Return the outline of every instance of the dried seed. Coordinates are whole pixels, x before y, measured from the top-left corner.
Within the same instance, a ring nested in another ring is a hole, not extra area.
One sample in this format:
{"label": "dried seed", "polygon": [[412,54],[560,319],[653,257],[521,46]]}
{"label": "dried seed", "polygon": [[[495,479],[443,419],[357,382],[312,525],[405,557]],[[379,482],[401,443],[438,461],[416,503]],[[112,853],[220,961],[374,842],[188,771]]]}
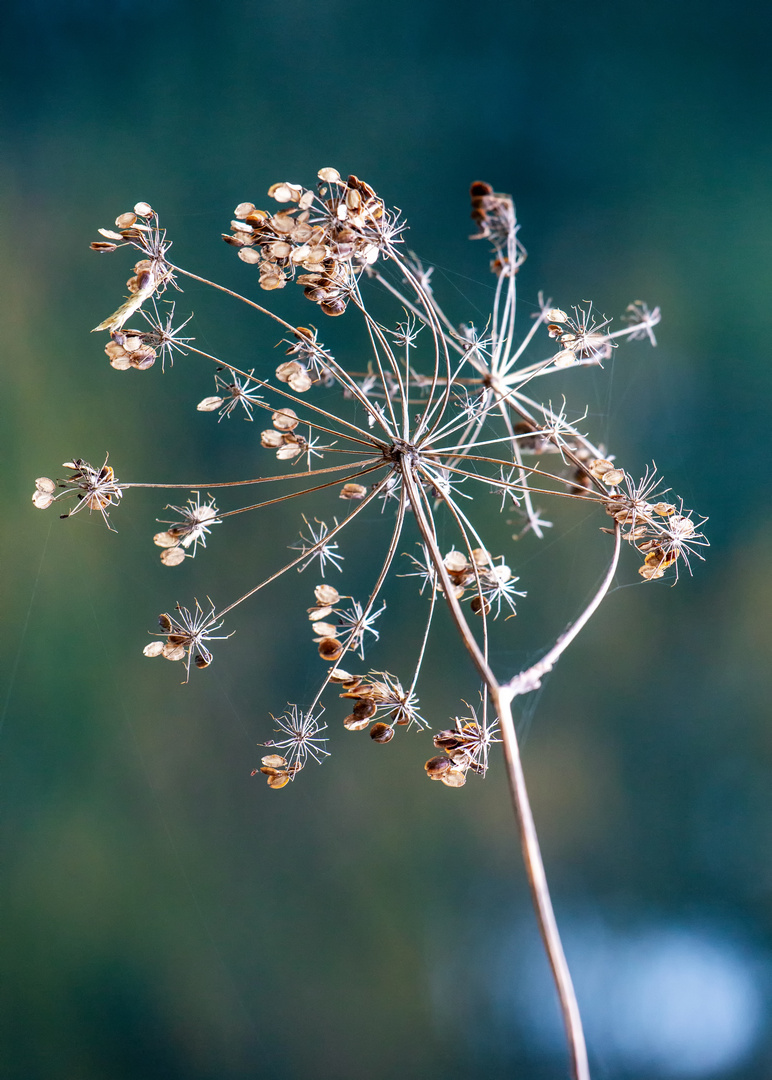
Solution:
{"label": "dried seed", "polygon": [[273,412],[272,419],[274,427],[280,431],[284,432],[293,430],[298,426],[299,420],[296,413],[291,408],[287,408]]}
{"label": "dried seed", "polygon": [[341,490],[339,498],[349,500],[358,500],[365,497],[367,490],[363,485],[355,483],[346,483]]}
{"label": "dried seed", "polygon": [[623,471],[618,469],[611,469],[604,472],[601,478],[603,483],[609,486],[618,486],[624,479],[625,475]]}
{"label": "dried seed", "polygon": [[180,547],[177,546],[173,547],[169,547],[160,554],[161,562],[166,566],[173,566],[180,565],[186,557],[184,550]]}
{"label": "dried seed", "polygon": [[337,639],[330,637],[326,637],[319,642],[318,649],[319,654],[322,659],[331,662],[336,660],[343,654],[343,647]]}
{"label": "dried seed", "polygon": [[314,595],[319,604],[333,606],[339,602],[340,596],[338,592],[333,586],[325,584],[320,584],[314,588]]}
{"label": "dried seed", "polygon": [[381,744],[385,744],[391,741],[394,736],[394,732],[393,728],[382,722],[374,724],[370,730],[370,736],[373,741]]}

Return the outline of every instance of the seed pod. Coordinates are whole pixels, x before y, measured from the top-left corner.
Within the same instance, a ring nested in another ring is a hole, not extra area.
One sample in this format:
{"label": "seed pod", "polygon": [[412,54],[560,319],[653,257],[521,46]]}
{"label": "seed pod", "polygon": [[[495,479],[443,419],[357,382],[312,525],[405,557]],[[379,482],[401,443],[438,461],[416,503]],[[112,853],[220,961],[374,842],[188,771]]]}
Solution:
{"label": "seed pod", "polygon": [[339,602],[340,596],[338,592],[333,586],[325,584],[320,584],[314,588],[314,595],[317,601],[321,605],[326,605],[333,606]]}
{"label": "seed pod", "polygon": [[351,482],[345,484],[341,490],[339,497],[346,500],[358,500],[364,498],[367,492],[366,486]]}
{"label": "seed pod", "polygon": [[371,699],[364,698],[358,700],[354,707],[353,712],[358,718],[363,719],[372,717],[377,712],[377,704]]}
{"label": "seed pod", "polygon": [[445,786],[456,788],[463,786],[466,781],[465,772],[461,769],[454,767],[444,772],[440,779]]}
{"label": "seed pod", "polygon": [[162,552],[160,558],[163,565],[168,566],[176,566],[181,564],[187,556],[182,548],[177,546],[169,547]]}
{"label": "seed pod", "polygon": [[343,654],[343,647],[340,642],[336,638],[326,637],[319,642],[318,649],[319,654],[322,659],[331,662],[335,661]]}
{"label": "seed pod", "polygon": [[270,755],[263,756],[261,760],[263,766],[266,766],[273,769],[283,769],[288,765],[287,761],[283,756],[276,754],[268,754]]}
{"label": "seed pod", "polygon": [[449,758],[442,756],[437,756],[428,760],[425,764],[424,768],[429,778],[433,780],[440,780],[445,773],[452,768],[452,763]]}
{"label": "seed pod", "polygon": [[321,310],[326,314],[333,317],[342,315],[346,309],[346,302],[341,297],[321,303]]}
{"label": "seed pod", "polygon": [[394,736],[394,732],[393,728],[382,722],[374,724],[370,730],[370,736],[375,742],[383,744],[389,743]]}
{"label": "seed pod", "polygon": [[371,719],[366,717],[359,717],[352,713],[345,718],[343,722],[344,726],[347,730],[354,731],[363,730],[369,726]]}

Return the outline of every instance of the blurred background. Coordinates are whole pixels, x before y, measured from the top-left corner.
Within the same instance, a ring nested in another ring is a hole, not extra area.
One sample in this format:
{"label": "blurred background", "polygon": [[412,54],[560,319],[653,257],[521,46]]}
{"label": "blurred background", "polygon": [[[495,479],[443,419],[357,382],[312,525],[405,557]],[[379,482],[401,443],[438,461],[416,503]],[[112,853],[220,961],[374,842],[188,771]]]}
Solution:
{"label": "blurred background", "polygon": [[[209,594],[220,607],[274,566],[298,531],[299,507],[222,526],[195,560],[166,570],[151,541],[166,499],[149,491],[126,495],[110,534],[96,516],[63,521],[32,508],[33,481],[76,455],[100,465],[106,452],[121,479],[202,482],[255,475],[264,465],[257,424],[222,422],[193,408],[214,389],[211,367],[195,356],[142,374],[113,371],[91,329],[121,302],[131,259],[90,253],[88,241],[141,198],[160,210],[180,265],[257,296],[256,276],[218,239],[242,199],[265,205],[268,185],[284,178],[310,185],[321,165],[357,173],[408,217],[409,244],[434,271],[438,294],[455,321],[479,320],[491,293],[487,251],[469,242],[468,182],[479,178],[515,195],[529,258],[518,279],[524,325],[541,289],[563,307],[590,299],[610,317],[640,297],[664,312],[656,351],[641,343],[620,348],[605,369],[561,384],[573,416],[589,406],[587,425],[635,475],[653,460],[688,506],[709,517],[710,550],[677,585],[641,584],[629,552],[607,603],[520,717],[526,774],[597,1077],[764,1077],[772,1067],[772,726],[770,722],[769,347],[765,324],[770,296],[770,9],[761,5],[674,3],[371,3],[30,0],[5,5],[1,132],[3,395],[2,808],[4,917],[2,1076],[18,1080],[179,1080],[566,1077],[561,1025],[529,902],[501,764],[457,792],[425,781],[431,738],[403,732],[386,748],[343,730],[335,698],[328,709],[332,758],[280,794],[250,775],[285,701],[308,701],[322,666],[307,639],[312,570],[235,614],[212,667],[181,687],[179,668],[140,655],[159,610]],[[560,507],[547,544],[524,540],[506,553],[527,592],[505,667],[536,658],[584,602],[603,562],[596,529]],[[266,374],[278,363],[275,330],[193,285],[177,301],[199,346]],[[419,695],[435,729],[477,695],[475,678],[443,620]],[[369,663],[393,668],[415,647],[410,619],[389,623]],[[298,321],[324,318],[285,289],[275,307]],[[344,319],[321,331],[347,363]],[[368,535],[350,560],[365,590]],[[382,542],[383,518],[368,521]]]}

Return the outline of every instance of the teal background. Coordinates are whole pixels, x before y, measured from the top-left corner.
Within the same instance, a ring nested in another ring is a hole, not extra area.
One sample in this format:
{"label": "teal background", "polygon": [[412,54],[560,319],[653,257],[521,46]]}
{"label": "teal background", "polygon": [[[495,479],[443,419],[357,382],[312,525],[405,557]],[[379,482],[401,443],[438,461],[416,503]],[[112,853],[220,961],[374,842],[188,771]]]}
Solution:
{"label": "teal background", "polygon": [[[560,1077],[567,1073],[558,1023],[525,887],[500,762],[487,780],[454,793],[422,779],[430,742],[405,734],[383,749],[341,730],[334,702],[329,711],[334,757],[280,795],[250,776],[275,711],[310,694],[316,671],[302,622],[313,581],[297,577],[229,624],[238,634],[216,651],[216,664],[181,688],[177,668],[140,655],[157,612],[197,594],[225,602],[276,562],[297,530],[297,511],[223,525],[196,562],[165,571],[150,541],[162,503],[149,492],[127,496],[110,535],[94,517],[64,522],[31,507],[32,481],[74,454],[99,463],[108,449],[119,477],[173,480],[246,476],[259,462],[255,425],[216,423],[192,407],[213,390],[212,373],[195,357],[141,376],[113,372],[90,330],[123,296],[128,260],[89,253],[96,228],[144,198],[161,212],[181,264],[238,289],[254,279],[219,239],[235,205],[285,178],[309,183],[323,164],[359,174],[409,218],[409,243],[436,272],[444,303],[461,322],[489,297],[486,252],[468,242],[468,182],[479,177],[515,195],[529,258],[519,279],[524,315],[542,288],[564,307],[590,298],[610,316],[638,297],[663,307],[659,349],[621,348],[604,375],[576,383],[568,398],[634,473],[653,459],[685,502],[710,518],[708,559],[675,587],[638,585],[635,560],[624,559],[616,590],[521,718],[525,764],[554,898],[585,1014],[596,1078],[768,1076],[772,1062],[770,951],[772,945],[769,487],[770,101],[768,8],[725,3],[409,3],[106,3],[34,1],[5,8],[0,161],[3,385],[2,823],[3,847],[2,1076],[19,1080],[177,1080]],[[517,622],[516,659],[535,657],[580,607],[599,565],[583,555],[596,533],[560,512],[561,542],[514,565],[533,601]],[[192,286],[178,302],[201,346],[271,370],[277,334]],[[436,728],[476,687],[452,635],[441,627],[421,695]],[[392,656],[410,655],[409,626],[392,625]],[[283,310],[308,321],[308,306],[282,295]]]}

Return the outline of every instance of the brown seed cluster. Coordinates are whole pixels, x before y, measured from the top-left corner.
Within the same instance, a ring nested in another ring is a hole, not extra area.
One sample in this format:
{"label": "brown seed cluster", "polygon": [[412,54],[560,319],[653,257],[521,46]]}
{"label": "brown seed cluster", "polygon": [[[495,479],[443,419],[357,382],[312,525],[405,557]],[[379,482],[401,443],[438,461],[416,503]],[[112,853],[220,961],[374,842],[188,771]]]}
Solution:
{"label": "brown seed cluster", "polygon": [[[387,743],[393,738],[396,726],[409,726],[415,722],[420,728],[426,725],[418,712],[418,701],[411,689],[406,691],[396,677],[387,672],[371,672],[365,676],[353,675],[337,670],[333,672],[332,681],[341,683],[343,690],[340,697],[354,701],[352,712],[343,720],[344,727],[352,732],[370,728],[370,737],[377,743]],[[388,724],[381,719],[386,713],[390,719]]]}
{"label": "brown seed cluster", "polygon": [[119,331],[132,315],[140,309],[145,301],[163,291],[174,279],[173,271],[165,259],[169,245],[166,241],[165,232],[160,229],[157,216],[147,202],[135,204],[134,211],[121,214],[115,220],[116,230],[102,228],[98,230],[107,240],[91,243],[91,249],[103,253],[113,252],[119,247],[129,245],[141,251],[144,257],[138,261],[134,268],[134,273],[127,283],[129,297],[115,312],[97,326],[95,330]]}
{"label": "brown seed cluster", "polygon": [[595,461],[592,465],[593,475],[598,475],[603,483],[614,488],[610,496],[604,500],[606,513],[613,518],[621,528],[623,538],[644,555],[644,562],[638,571],[643,580],[657,580],[663,577],[666,570],[682,557],[687,566],[690,553],[699,555],[698,548],[708,544],[699,528],[704,521],[696,523],[689,514],[679,510],[674,503],[662,500],[659,496],[663,494],[655,470],[651,475],[647,473],[637,486],[629,474],[614,467],[609,461]]}
{"label": "brown seed cluster", "polygon": [[510,195],[495,193],[491,185],[482,181],[475,181],[470,186],[471,216],[479,230],[470,239],[488,239],[493,245],[496,255],[491,265],[492,271],[498,275],[504,272],[515,275],[527,257],[527,252],[519,240],[515,238],[515,251],[514,258],[510,258],[506,250],[509,238],[517,232],[514,205]]}
{"label": "brown seed cluster", "polygon": [[438,732],[433,739],[435,747],[444,752],[426,762],[425,771],[430,779],[437,780],[450,787],[461,787],[466,783],[466,773],[470,770],[482,776],[486,775],[488,752],[491,743],[499,741],[495,738],[494,731],[481,724],[475,719],[456,719],[455,727]]}
{"label": "brown seed cluster", "polygon": [[[71,475],[63,480],[54,481],[47,477],[38,478],[32,498],[33,504],[40,509],[46,509],[61,498],[72,496],[77,497],[78,503],[69,513],[60,516],[65,517],[72,516],[84,508],[99,512],[107,525],[111,528],[107,509],[118,504],[123,494],[123,490],[112,469],[107,463],[107,458],[101,468],[97,469],[82,459],[77,458],[64,463],[64,467],[72,470]],[[59,495],[54,495],[58,487],[62,489]]]}
{"label": "brown seed cluster", "polygon": [[292,780],[302,767],[299,763],[289,763],[284,756],[276,754],[271,754],[261,757],[261,769],[252,771],[251,775],[255,776],[259,773],[266,776],[268,787],[275,790],[283,788]]}
{"label": "brown seed cluster", "polygon": [[549,336],[557,341],[562,348],[551,360],[556,368],[570,367],[580,362],[598,363],[610,357],[614,346],[603,332],[610,320],[595,322],[592,316],[592,304],[587,309],[575,308],[573,318],[560,309],[550,309],[545,314]]}
{"label": "brown seed cluster", "polygon": [[272,414],[273,428],[262,431],[260,437],[262,446],[276,451],[277,460],[292,460],[308,449],[308,441],[296,430],[299,424],[299,419],[296,412],[290,408],[281,408]]}
{"label": "brown seed cluster", "polygon": [[258,266],[260,286],[267,291],[283,288],[289,280],[296,279],[309,299],[318,304],[325,314],[338,317],[345,311],[357,278],[366,266],[375,262],[384,243],[384,205],[370,186],[352,174],[344,181],[336,169],[319,169],[318,192],[287,182],[272,185],[267,194],[281,204],[289,204],[286,208],[273,213],[256,208],[252,202],[241,202],[236,208],[230,234],[224,234],[225,241],[238,248],[241,260]]}

